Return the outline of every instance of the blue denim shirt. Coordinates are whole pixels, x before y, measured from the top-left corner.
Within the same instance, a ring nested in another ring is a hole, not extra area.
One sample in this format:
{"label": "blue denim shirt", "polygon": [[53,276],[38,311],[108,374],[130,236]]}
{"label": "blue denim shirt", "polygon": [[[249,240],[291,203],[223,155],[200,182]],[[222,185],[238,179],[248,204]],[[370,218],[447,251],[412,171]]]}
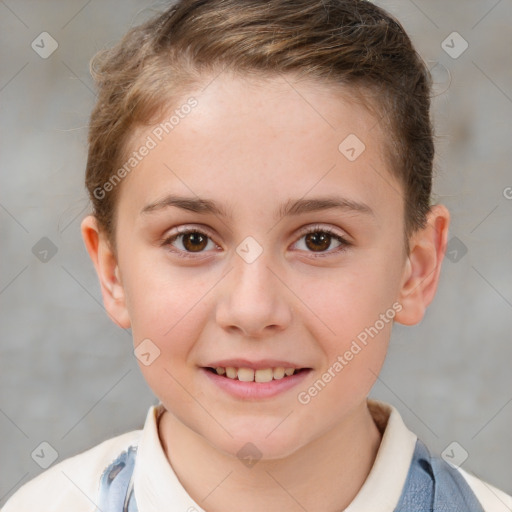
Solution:
{"label": "blue denim shirt", "polygon": [[[436,456],[432,456],[423,442],[417,440],[411,464],[398,505],[394,512],[485,512],[473,492],[460,473],[442,459]],[[106,468],[101,477],[97,512],[138,512],[135,496],[133,492],[133,473],[137,451],[137,446],[130,446],[128,450],[124,451]]]}
{"label": "blue denim shirt", "polygon": [[453,467],[437,456],[432,456],[422,441],[417,440],[411,464],[398,505],[394,512],[485,512],[473,492],[461,474]]}

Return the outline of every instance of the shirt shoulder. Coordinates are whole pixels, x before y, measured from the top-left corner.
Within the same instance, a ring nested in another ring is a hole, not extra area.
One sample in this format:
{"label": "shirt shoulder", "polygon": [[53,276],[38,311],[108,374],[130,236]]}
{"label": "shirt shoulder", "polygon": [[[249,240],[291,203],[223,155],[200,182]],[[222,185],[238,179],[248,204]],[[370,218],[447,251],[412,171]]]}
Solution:
{"label": "shirt shoulder", "polygon": [[40,474],[25,484],[16,491],[2,508],[2,512],[62,512],[72,510],[76,512],[94,512],[97,508],[96,503],[100,479],[103,472],[116,457],[130,446],[137,446],[142,430],[135,430],[107,440],[85,451],[60,462]]}
{"label": "shirt shoulder", "polygon": [[486,512],[510,512],[512,509],[512,497],[501,490],[486,482],[467,472],[461,468],[458,468],[459,473],[462,475],[472,490]]}

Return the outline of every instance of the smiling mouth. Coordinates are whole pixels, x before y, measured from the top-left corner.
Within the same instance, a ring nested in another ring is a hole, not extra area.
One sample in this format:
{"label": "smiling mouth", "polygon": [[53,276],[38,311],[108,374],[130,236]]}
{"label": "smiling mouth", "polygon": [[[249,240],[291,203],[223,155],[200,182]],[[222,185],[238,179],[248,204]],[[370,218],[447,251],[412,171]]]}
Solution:
{"label": "smiling mouth", "polygon": [[312,369],[310,368],[289,368],[279,367],[254,370],[250,368],[219,367],[215,368],[209,367],[205,369],[217,375],[225,378],[247,382],[265,383],[274,380],[286,379],[291,376]]}

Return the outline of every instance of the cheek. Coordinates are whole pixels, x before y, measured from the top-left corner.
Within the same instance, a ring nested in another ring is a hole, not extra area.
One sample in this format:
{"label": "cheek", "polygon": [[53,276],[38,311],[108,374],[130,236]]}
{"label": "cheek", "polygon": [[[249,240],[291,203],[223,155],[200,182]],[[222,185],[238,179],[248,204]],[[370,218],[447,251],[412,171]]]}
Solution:
{"label": "cheek", "polygon": [[176,407],[191,407],[190,398],[178,384],[189,380],[190,364],[190,354],[195,342],[201,335],[200,328],[204,325],[207,305],[204,299],[206,284],[202,285],[199,279],[194,279],[179,269],[167,267],[166,271],[154,264],[148,265],[132,266],[125,285],[132,328],[135,352],[144,342],[156,356],[148,366],[140,357],[138,362],[141,371],[150,388],[160,397],[172,396]]}
{"label": "cheek", "polygon": [[125,261],[126,267],[125,292],[135,343],[143,337],[153,337],[158,340],[171,344],[178,337],[188,339],[183,334],[184,329],[190,328],[191,319],[200,314],[202,301],[209,284],[196,274],[193,268],[179,267],[167,261],[164,254],[156,254],[152,251],[141,251],[140,255],[133,255],[129,261]]}
{"label": "cheek", "polygon": [[138,344],[145,343],[158,355],[149,365],[145,365],[143,360],[139,359],[139,367],[147,383],[160,399],[172,397],[173,407],[186,410],[194,405],[189,395],[183,389],[181,383],[189,382],[191,370],[196,370],[189,356],[196,340],[200,338],[204,319],[199,318],[205,313],[204,291],[196,287],[186,287],[184,282],[168,279],[157,280],[152,277],[135,281],[130,288],[131,298],[130,304],[132,323],[132,333],[136,352]]}
{"label": "cheek", "polygon": [[[331,376],[326,375],[325,381],[336,381],[342,388],[361,387],[370,389],[384,361],[395,315],[400,306],[395,300],[393,276],[393,272],[385,262],[378,264],[367,261],[361,261],[345,271],[337,272],[335,277],[317,282],[314,294],[310,293],[307,301],[310,327],[316,340],[322,340],[325,361],[323,371],[331,371]],[[336,379],[332,378],[332,374],[336,374]],[[336,383],[331,388],[337,388]]]}
{"label": "cheek", "polygon": [[[325,278],[303,286],[301,296],[306,297],[306,303],[317,318],[317,323],[322,324],[325,332],[330,332],[335,338],[344,339],[354,337],[366,328],[372,325],[387,311],[391,308],[390,317],[393,313],[392,305],[394,301],[396,285],[393,280],[392,273],[368,261],[361,262],[346,269],[339,270]],[[310,292],[305,295],[307,288]]]}
{"label": "cheek", "polygon": [[[331,411],[317,426],[322,429],[334,424],[356,407],[369,393],[377,378],[386,357],[393,320],[396,313],[391,304],[377,293],[367,293],[361,285],[351,293],[351,288],[347,286],[345,290],[324,294],[322,300],[317,302],[315,307],[321,312],[320,317],[322,321],[314,320],[315,329],[313,335],[322,348],[324,355],[322,366],[302,388],[298,390],[297,401],[300,407],[305,409],[305,413],[314,415],[314,411]],[[312,425],[316,419],[311,417]]]}

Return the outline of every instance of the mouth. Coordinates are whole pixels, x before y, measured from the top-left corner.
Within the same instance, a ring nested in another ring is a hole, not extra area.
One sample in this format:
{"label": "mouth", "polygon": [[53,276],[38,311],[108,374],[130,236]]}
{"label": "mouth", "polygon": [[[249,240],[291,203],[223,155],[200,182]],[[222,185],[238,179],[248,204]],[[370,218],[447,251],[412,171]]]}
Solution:
{"label": "mouth", "polygon": [[245,367],[233,367],[229,366],[225,367],[221,366],[215,367],[204,367],[204,369],[218,376],[233,380],[237,380],[243,382],[265,383],[277,380],[287,379],[295,375],[311,370],[311,368],[276,367],[262,368],[257,369]]}
{"label": "mouth", "polygon": [[267,358],[263,359],[251,358],[227,358],[207,362],[205,366],[200,366],[201,373],[206,379],[207,386],[213,385],[215,389],[227,394],[238,400],[259,400],[270,399],[282,394],[285,395],[305,381],[314,369],[310,367],[304,367],[299,363],[286,359]]}

